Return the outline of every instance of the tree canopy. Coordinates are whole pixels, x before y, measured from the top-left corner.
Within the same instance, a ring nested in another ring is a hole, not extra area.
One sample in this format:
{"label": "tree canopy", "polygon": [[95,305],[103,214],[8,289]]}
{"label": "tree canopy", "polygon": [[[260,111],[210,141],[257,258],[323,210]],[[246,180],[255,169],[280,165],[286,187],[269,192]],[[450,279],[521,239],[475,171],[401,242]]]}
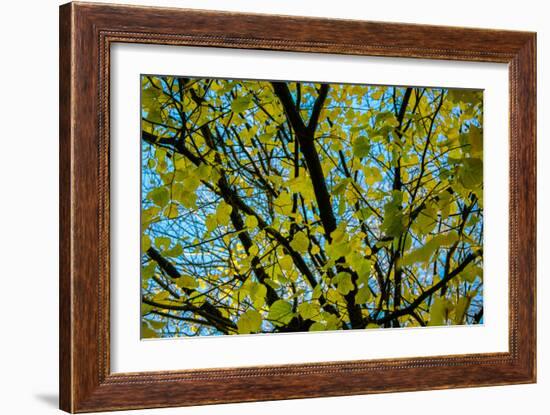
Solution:
{"label": "tree canopy", "polygon": [[142,252],[142,338],[444,325],[475,324],[483,321],[482,221],[483,195],[483,91],[454,89],[212,79],[143,75],[141,84]]}

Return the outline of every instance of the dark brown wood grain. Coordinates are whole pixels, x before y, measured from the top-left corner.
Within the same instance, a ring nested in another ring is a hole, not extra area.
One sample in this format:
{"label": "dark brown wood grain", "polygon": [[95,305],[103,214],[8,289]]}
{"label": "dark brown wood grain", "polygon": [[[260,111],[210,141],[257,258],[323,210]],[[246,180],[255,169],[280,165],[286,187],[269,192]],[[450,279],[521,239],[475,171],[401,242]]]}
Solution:
{"label": "dark brown wood grain", "polygon": [[[535,382],[536,376],[535,271],[536,265],[536,107],[536,37],[534,33],[280,16],[257,15],[81,3],[70,3],[60,8],[60,406],[64,411],[77,412],[326,396]],[[119,374],[110,372],[109,331],[109,73],[110,45],[117,42],[181,45],[437,59],[509,63],[510,72],[510,315],[509,352],[471,355],[301,364],[278,366]]]}
{"label": "dark brown wood grain", "polygon": [[71,262],[70,258],[72,250],[70,234],[71,216],[71,145],[72,136],[71,121],[72,116],[71,107],[72,97],[71,93],[72,89],[70,84],[72,76],[71,69],[72,39],[72,24],[70,16],[70,8],[64,6],[60,11],[60,37],[59,41],[60,77],[59,94],[60,110],[59,114],[60,136],[60,169],[59,186],[60,190],[59,209],[60,222],[59,227],[59,246],[60,254],[59,265],[60,271],[59,298],[59,311],[60,337],[59,341],[60,357],[59,361],[60,385],[60,395],[59,399],[60,407],[70,411],[72,403],[72,387],[73,383],[71,361],[71,340],[72,336],[71,305],[72,292],[71,285]]}

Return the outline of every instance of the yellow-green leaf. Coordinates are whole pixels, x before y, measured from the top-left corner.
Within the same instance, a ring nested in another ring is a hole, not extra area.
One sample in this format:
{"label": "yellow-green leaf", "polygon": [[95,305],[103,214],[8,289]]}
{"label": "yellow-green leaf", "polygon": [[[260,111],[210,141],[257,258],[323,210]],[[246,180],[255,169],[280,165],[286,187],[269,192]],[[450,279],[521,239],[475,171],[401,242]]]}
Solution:
{"label": "yellow-green leaf", "polygon": [[258,221],[256,217],[254,216],[248,215],[245,220],[245,224],[247,228],[252,229],[256,228],[258,225]]}
{"label": "yellow-green leaf", "polygon": [[147,252],[147,251],[151,246],[151,240],[149,236],[143,233],[141,241],[141,246],[142,252]]}
{"label": "yellow-green leaf", "polygon": [[320,307],[318,303],[306,302],[299,304],[297,310],[301,317],[305,319],[312,319],[317,316],[320,312]]}
{"label": "yellow-green leaf", "polygon": [[337,289],[342,295],[346,295],[347,294],[354,289],[354,284],[353,284],[351,275],[347,272],[339,272],[333,279],[333,283],[337,283]]}
{"label": "yellow-green leaf", "polygon": [[205,220],[205,225],[207,229],[208,232],[212,232],[216,229],[217,225],[217,220],[215,215],[208,215]]}
{"label": "yellow-green leaf", "polygon": [[303,253],[303,252],[307,252],[309,245],[309,239],[306,234],[302,232],[299,232],[294,235],[294,237],[290,243],[291,247],[297,251]]}
{"label": "yellow-green leaf", "polygon": [[324,331],[327,329],[326,325],[320,322],[315,322],[310,326],[309,331]]}
{"label": "yellow-green leaf", "polygon": [[446,325],[451,311],[453,307],[449,300],[444,298],[438,297],[433,302],[430,309],[430,319],[428,325],[433,326]]}
{"label": "yellow-green leaf", "polygon": [[420,234],[423,235],[429,234],[435,227],[437,223],[437,214],[434,208],[430,205],[426,206],[418,215],[415,221],[415,226]]}
{"label": "yellow-green leaf", "polygon": [[279,258],[279,264],[282,270],[287,271],[291,271],[293,268],[293,258],[288,255],[284,255],[283,257]]}
{"label": "yellow-green leaf", "polygon": [[453,231],[446,234],[437,235],[428,240],[424,245],[419,248],[412,251],[404,256],[400,261],[400,266],[408,266],[418,262],[428,262],[437,249],[449,247],[460,239],[457,233]]}
{"label": "yellow-green leaf", "polygon": [[179,215],[177,204],[173,203],[171,203],[165,208],[164,213],[164,214],[167,218],[171,219],[174,219],[178,217]]}
{"label": "yellow-green leaf", "polygon": [[156,338],[159,336],[157,332],[156,332],[146,324],[145,323],[141,325],[141,338]]}
{"label": "yellow-green leaf", "polygon": [[250,287],[249,292],[250,297],[254,304],[255,308],[259,309],[259,308],[263,307],[267,293],[267,289],[265,285],[258,283],[253,283],[255,284]]}
{"label": "yellow-green leaf", "polygon": [[251,245],[249,249],[249,255],[253,257],[258,255],[259,251],[259,248],[255,245]]}
{"label": "yellow-green leaf", "polygon": [[197,288],[199,284],[198,284],[197,280],[193,277],[188,275],[183,275],[177,279],[176,280],[176,285],[181,288],[186,289],[193,289]]}
{"label": "yellow-green leaf", "polygon": [[467,296],[463,297],[461,297],[457,302],[455,309],[455,314],[454,323],[458,325],[463,324],[464,317],[467,310],[469,308],[471,299]]}
{"label": "yellow-green leaf", "polygon": [[244,111],[249,108],[252,102],[252,101],[251,97],[247,96],[243,97],[241,97],[235,98],[232,102],[231,107],[234,112],[239,113]]}
{"label": "yellow-green leaf", "polygon": [[274,200],[274,208],[276,212],[286,216],[292,213],[292,200],[290,195],[286,192],[281,192],[278,197]]}
{"label": "yellow-green leaf", "polygon": [[171,242],[170,238],[166,237],[158,237],[156,238],[155,239],[155,245],[162,250],[167,250],[170,246]]}
{"label": "yellow-green leaf", "polygon": [[165,251],[164,254],[165,255],[171,257],[177,257],[183,254],[183,249],[181,245],[180,244],[176,244],[175,246],[170,249]]}
{"label": "yellow-green leaf", "polygon": [[368,156],[370,149],[370,143],[367,137],[361,136],[355,139],[352,146],[354,156],[358,158],[362,158]]}
{"label": "yellow-green leaf", "polygon": [[280,326],[287,324],[291,321],[294,316],[292,309],[292,305],[288,301],[282,300],[277,300],[270,307],[268,315],[268,319],[275,325]]}
{"label": "yellow-green leaf", "polygon": [[257,311],[253,310],[249,310],[242,314],[237,322],[238,334],[245,334],[257,332],[260,330],[262,322],[262,318],[261,314]]}
{"label": "yellow-green leaf", "polygon": [[218,206],[216,212],[216,219],[218,224],[225,226],[229,224],[230,219],[230,215],[232,211],[232,206],[228,205],[225,201],[221,201]]}
{"label": "yellow-green leaf", "polygon": [[482,182],[483,178],[483,163],[481,159],[477,158],[468,158],[463,160],[463,165],[459,168],[458,178],[461,184],[467,189],[474,189],[479,186]]}
{"label": "yellow-green leaf", "polygon": [[147,194],[147,198],[151,200],[157,205],[162,208],[168,204],[170,196],[169,192],[167,188],[163,186],[156,188],[151,191]]}
{"label": "yellow-green leaf", "polygon": [[355,300],[356,304],[363,304],[367,302],[371,298],[372,294],[368,286],[366,285],[365,285],[358,290],[356,295],[355,296]]}

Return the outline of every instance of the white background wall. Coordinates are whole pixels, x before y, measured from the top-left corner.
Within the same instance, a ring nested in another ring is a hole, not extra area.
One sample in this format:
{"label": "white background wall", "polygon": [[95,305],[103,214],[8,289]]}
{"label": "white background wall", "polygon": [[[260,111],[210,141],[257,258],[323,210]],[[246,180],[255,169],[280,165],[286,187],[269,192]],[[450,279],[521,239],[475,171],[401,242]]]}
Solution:
{"label": "white background wall", "polygon": [[[58,189],[58,0],[23,0],[2,3],[0,86],[1,145],[0,150],[0,276],[3,280],[0,296],[1,319],[0,368],[0,410],[4,413],[48,414],[57,412],[57,358]],[[259,414],[301,413],[330,414],[338,413],[433,414],[467,414],[498,413],[502,415],[522,413],[537,414],[548,413],[550,385],[550,355],[549,330],[550,308],[544,299],[550,285],[545,276],[550,266],[548,251],[550,247],[549,226],[550,199],[544,193],[543,183],[550,179],[550,144],[547,140],[550,125],[543,115],[548,113],[549,84],[544,82],[544,68],[550,63],[550,14],[546,8],[546,2],[533,0],[488,2],[468,0],[445,2],[435,0],[362,2],[350,0],[264,0],[258,1],[234,0],[143,1],[133,0],[134,4],[162,5],[240,11],[436,24],[538,31],[538,148],[539,216],[538,220],[539,378],[538,384],[514,386],[270,402],[131,412],[167,414]]]}

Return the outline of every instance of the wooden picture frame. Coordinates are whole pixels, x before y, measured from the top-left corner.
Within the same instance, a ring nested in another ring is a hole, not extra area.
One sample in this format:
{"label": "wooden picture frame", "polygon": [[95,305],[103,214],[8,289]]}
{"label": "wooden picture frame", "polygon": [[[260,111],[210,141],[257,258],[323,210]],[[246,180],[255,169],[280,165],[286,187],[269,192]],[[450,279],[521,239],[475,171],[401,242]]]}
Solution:
{"label": "wooden picture frame", "polygon": [[[70,3],[60,7],[60,408],[69,412],[83,412],[328,396],[526,383],[536,382],[536,373],[536,41],[535,33],[493,30],[233,13],[99,4]],[[135,373],[110,373],[109,297],[109,92],[110,46],[116,42],[288,51],[505,63],[509,65],[510,181],[509,352],[430,357],[298,364],[276,366]]]}

